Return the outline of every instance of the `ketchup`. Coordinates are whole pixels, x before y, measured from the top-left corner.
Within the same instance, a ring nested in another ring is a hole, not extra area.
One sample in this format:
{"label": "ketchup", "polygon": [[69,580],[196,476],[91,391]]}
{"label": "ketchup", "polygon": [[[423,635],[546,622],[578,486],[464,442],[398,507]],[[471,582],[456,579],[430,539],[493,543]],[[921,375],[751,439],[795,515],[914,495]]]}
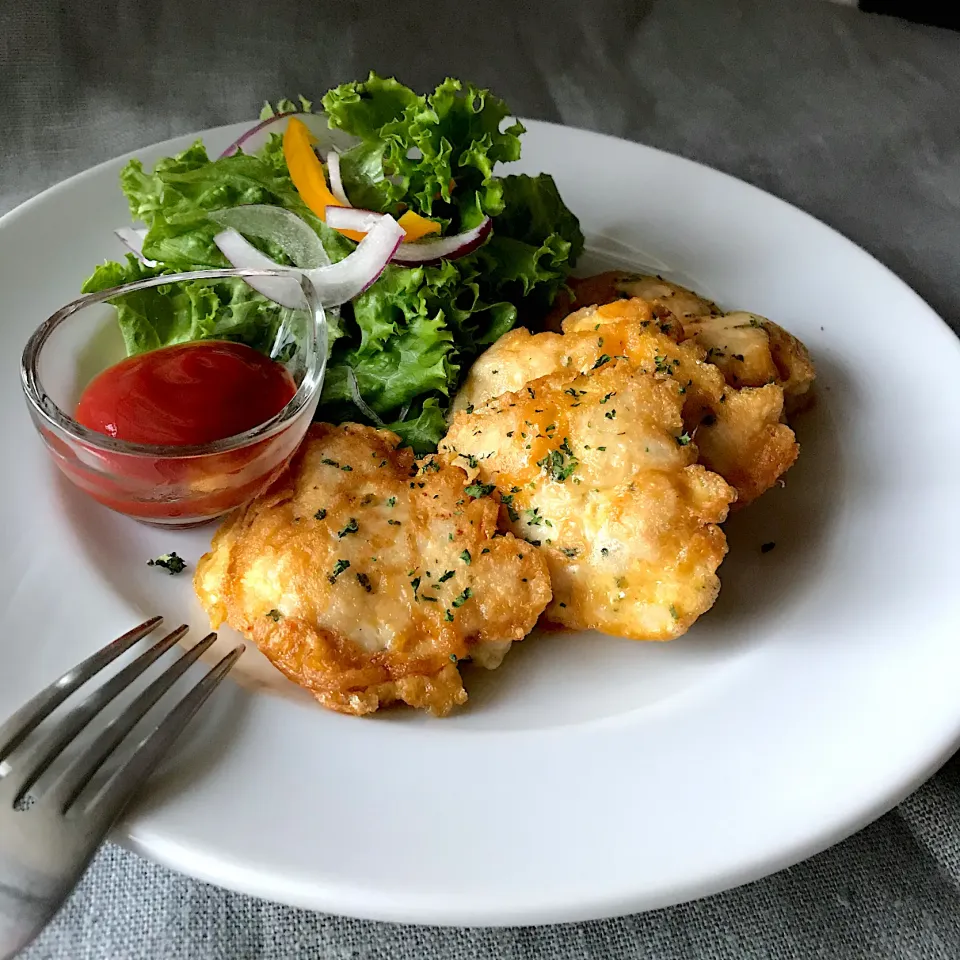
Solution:
{"label": "ketchup", "polygon": [[194,445],[224,439],[266,422],[286,406],[296,391],[295,383],[282,365],[243,344],[220,341],[202,341],[167,347],[128,358],[100,373],[84,390],[74,416],[79,423],[95,431],[124,441],[158,445]]}

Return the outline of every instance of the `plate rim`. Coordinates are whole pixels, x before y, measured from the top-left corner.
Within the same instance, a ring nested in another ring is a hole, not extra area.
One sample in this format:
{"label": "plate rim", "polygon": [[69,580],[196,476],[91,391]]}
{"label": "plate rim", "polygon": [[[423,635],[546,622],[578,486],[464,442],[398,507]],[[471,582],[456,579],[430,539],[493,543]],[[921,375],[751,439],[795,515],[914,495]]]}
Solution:
{"label": "plate rim", "polygon": [[[577,905],[563,903],[547,908],[520,907],[518,916],[465,915],[459,904],[449,909],[443,905],[407,902],[398,909],[385,902],[371,906],[371,895],[365,893],[366,905],[357,900],[352,889],[337,895],[330,890],[325,897],[283,895],[278,902],[375,920],[453,925],[504,925],[567,922],[603,918],[663,907],[703,897],[754,881],[802,861],[838,843],[884,815],[930,777],[960,746],[960,711],[955,728],[936,751],[923,751],[924,762],[903,773],[882,796],[874,796],[872,802],[861,804],[861,815],[822,827],[813,839],[808,835],[782,846],[777,856],[757,857],[756,861],[691,884],[680,894],[638,903],[637,896],[593,902],[580,899]],[[825,222],[793,204],[745,180],[692,159],[635,141],[592,130],[545,121],[524,119],[530,130],[541,127],[628,145],[710,172],[775,202],[827,230],[891,280],[948,333],[960,356],[960,343],[951,327],[922,297],[881,260]],[[8,230],[34,208],[86,179],[148,151],[157,151],[189,139],[206,138],[249,126],[245,120],[153,142],[96,164],[50,186],[0,216],[0,231]],[[160,844],[144,843],[129,831],[113,837],[124,847],[173,870],[184,870],[184,858],[172,855]],[[197,870],[195,863],[189,875],[234,891],[274,901],[278,899],[253,882],[231,882],[230,864],[222,864],[222,872]],[[306,893],[313,893],[316,887],[302,887]],[[264,886],[272,879],[267,873]]]}

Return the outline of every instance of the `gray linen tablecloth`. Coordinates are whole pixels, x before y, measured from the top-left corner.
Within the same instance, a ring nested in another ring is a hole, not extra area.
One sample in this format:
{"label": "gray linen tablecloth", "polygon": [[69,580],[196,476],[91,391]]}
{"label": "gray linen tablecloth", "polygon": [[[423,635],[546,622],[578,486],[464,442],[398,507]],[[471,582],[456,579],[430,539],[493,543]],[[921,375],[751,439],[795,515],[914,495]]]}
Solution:
{"label": "gray linen tablecloth", "polygon": [[[253,116],[264,98],[320,91],[373,67],[423,89],[450,73],[496,88],[519,114],[595,129],[664,148],[730,172],[807,210],[857,241],[917,289],[956,328],[960,318],[960,36],[811,0],[617,0],[435,4],[234,0],[232,4],[177,0],[59,0],[0,0],[0,212],[93,163],[170,136]],[[956,758],[898,809],[836,848],[768,879],[697,903],[616,920],[532,929],[458,930],[369,923],[293,910],[218,890],[154,866],[111,845],[104,849],[70,903],[26,956],[62,960],[206,960],[536,958],[655,958],[960,957],[960,762]]]}

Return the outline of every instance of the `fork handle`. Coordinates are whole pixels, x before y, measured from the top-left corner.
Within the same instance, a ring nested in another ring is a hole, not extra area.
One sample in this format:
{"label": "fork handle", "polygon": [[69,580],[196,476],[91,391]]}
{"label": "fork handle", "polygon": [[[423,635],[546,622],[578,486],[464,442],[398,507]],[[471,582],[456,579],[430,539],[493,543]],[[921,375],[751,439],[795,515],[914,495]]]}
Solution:
{"label": "fork handle", "polygon": [[11,960],[27,945],[32,941],[52,918],[62,904],[65,894],[49,892],[46,896],[32,896],[6,884],[0,879],[0,960]]}
{"label": "fork handle", "polygon": [[[0,960],[9,960],[22,950],[52,919],[80,879],[107,833],[206,700],[245,650],[241,645],[222,658],[142,739],[129,758],[118,764],[103,787],[84,806],[73,805],[113,751],[217,637],[212,633],[185,653],[149,686],[100,734],[88,752],[21,811],[16,812],[15,803],[48,767],[49,742],[36,748],[39,764],[22,757],[0,780],[0,813],[12,815],[18,821],[0,820],[0,834],[4,855],[0,859]],[[69,738],[55,728],[49,736],[58,753],[76,733],[68,725]]]}

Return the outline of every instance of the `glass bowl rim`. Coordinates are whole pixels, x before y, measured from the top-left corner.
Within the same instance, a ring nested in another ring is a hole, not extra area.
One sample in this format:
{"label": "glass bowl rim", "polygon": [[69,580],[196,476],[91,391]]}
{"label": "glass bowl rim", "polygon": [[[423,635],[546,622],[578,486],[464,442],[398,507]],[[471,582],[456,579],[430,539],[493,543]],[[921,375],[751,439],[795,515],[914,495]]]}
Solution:
{"label": "glass bowl rim", "polygon": [[[43,322],[30,337],[22,353],[20,369],[22,389],[30,408],[51,427],[65,434],[72,440],[104,452],[161,459],[184,459],[231,452],[273,437],[287,427],[302,411],[321,388],[326,361],[326,337],[315,338],[317,318],[325,333],[325,312],[313,285],[298,268],[278,267],[274,269],[223,268],[166,274],[85,295],[63,306]],[[218,279],[235,277],[284,277],[298,280],[314,324],[315,355],[294,395],[280,411],[268,420],[240,433],[208,443],[187,445],[159,445],[124,441],[90,429],[82,425],[60,408],[44,390],[38,371],[39,360],[44,346],[54,331],[71,316],[83,308],[149,287],[198,279]]]}

